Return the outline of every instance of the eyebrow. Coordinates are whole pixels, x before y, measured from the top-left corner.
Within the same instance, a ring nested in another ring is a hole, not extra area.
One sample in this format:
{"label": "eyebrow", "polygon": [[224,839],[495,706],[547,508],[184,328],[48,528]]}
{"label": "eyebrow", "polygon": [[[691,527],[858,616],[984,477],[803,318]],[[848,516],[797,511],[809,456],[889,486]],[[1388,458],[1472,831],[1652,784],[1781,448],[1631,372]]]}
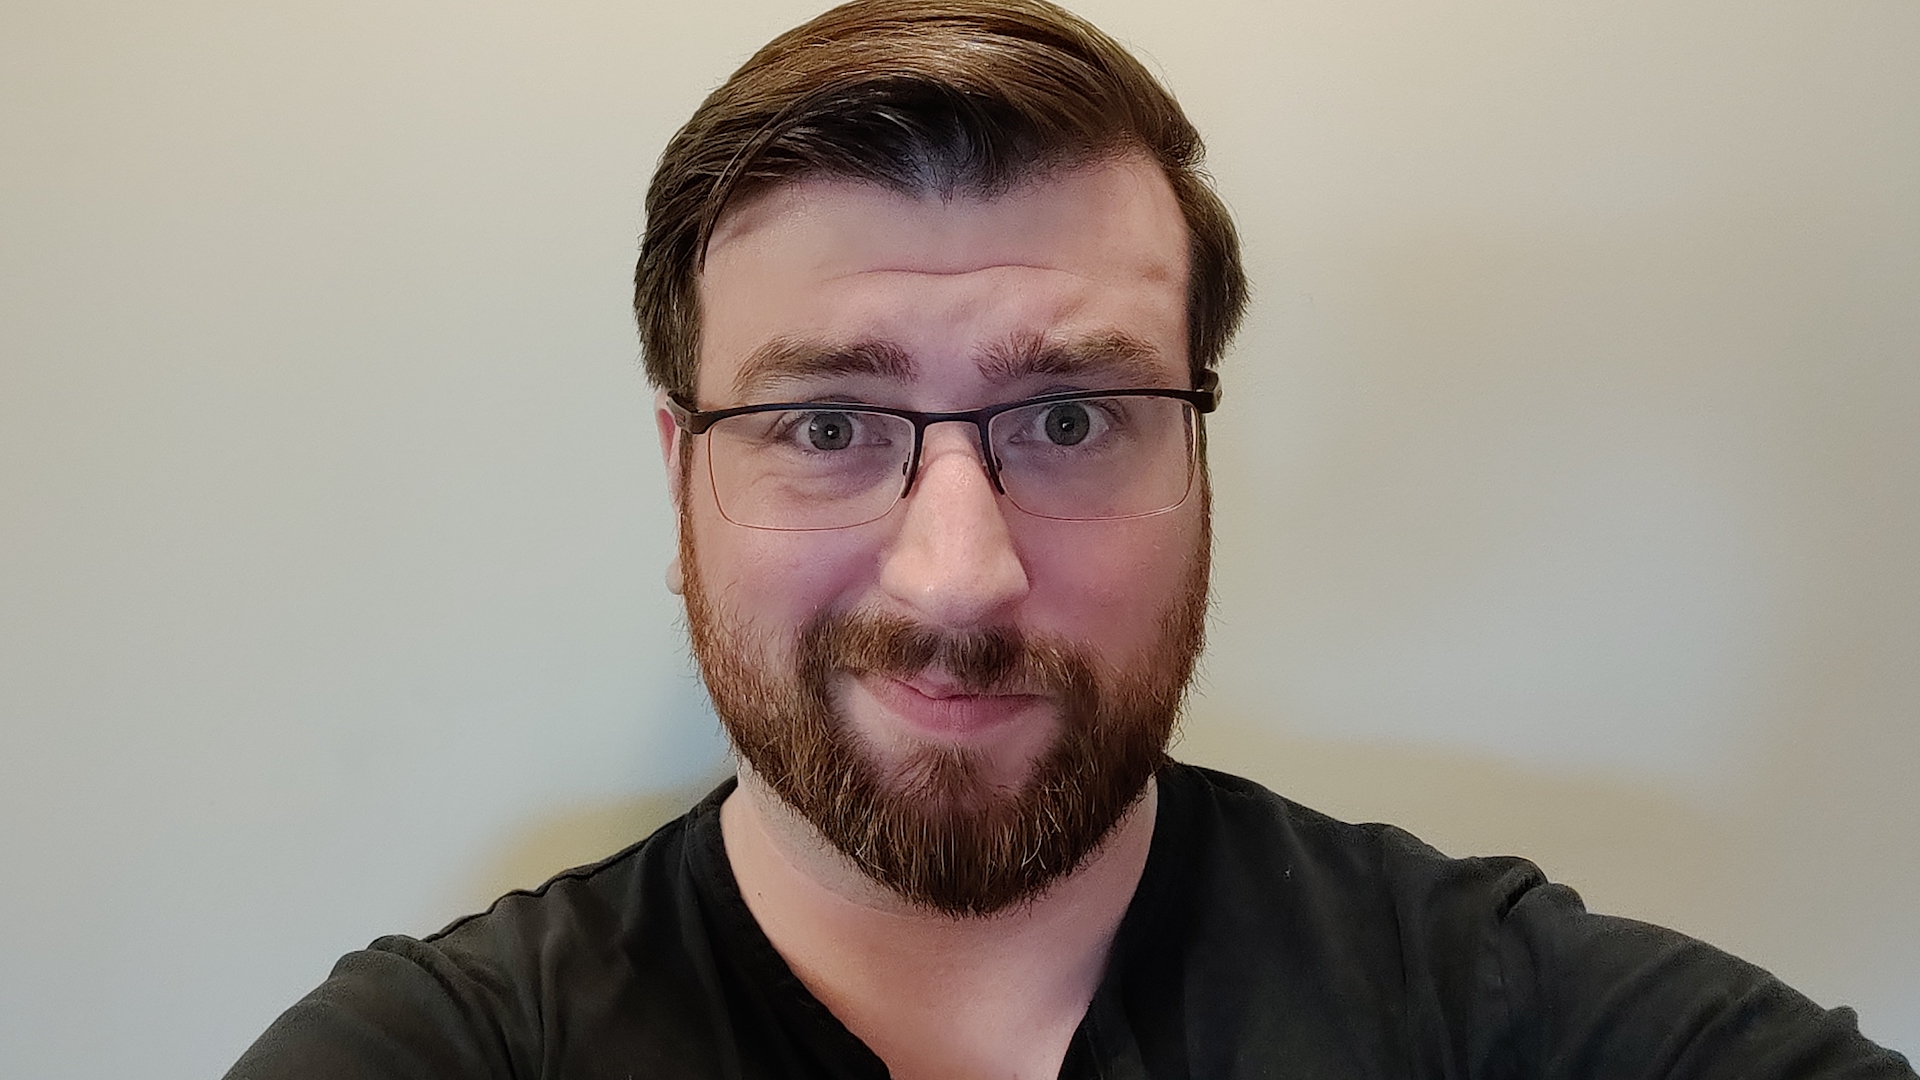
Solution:
{"label": "eyebrow", "polygon": [[[1064,341],[1035,334],[1019,335],[987,348],[978,361],[981,372],[992,383],[1006,383],[1036,376],[1100,376],[1123,385],[1149,386],[1165,381],[1158,349],[1137,337],[1118,331],[1086,338]],[[732,388],[737,400],[745,401],[781,382],[855,375],[907,380],[914,376],[918,366],[902,347],[880,340],[863,340],[845,344],[828,344],[813,340],[777,338],[752,351],[735,374]]]}
{"label": "eyebrow", "polygon": [[915,369],[914,361],[898,346],[878,340],[866,340],[843,345],[829,345],[814,341],[778,338],[755,349],[735,374],[732,388],[738,400],[747,400],[772,385],[783,381],[851,375],[877,376],[904,380],[912,377]]}
{"label": "eyebrow", "polygon": [[1028,377],[1046,375],[1100,375],[1128,385],[1149,386],[1165,381],[1159,350],[1147,342],[1126,333],[1116,331],[1088,338],[1062,341],[1037,335],[1021,335],[988,350],[981,362],[981,371],[993,382],[1009,382]]}

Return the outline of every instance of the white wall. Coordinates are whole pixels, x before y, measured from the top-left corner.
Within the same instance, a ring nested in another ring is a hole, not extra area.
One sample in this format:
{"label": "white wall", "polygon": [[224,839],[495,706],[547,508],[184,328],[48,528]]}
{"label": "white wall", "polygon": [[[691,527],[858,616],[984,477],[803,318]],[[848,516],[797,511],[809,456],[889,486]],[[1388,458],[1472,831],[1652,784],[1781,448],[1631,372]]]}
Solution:
{"label": "white wall", "polygon": [[[386,931],[427,932],[505,888],[613,848],[688,799],[725,766],[660,579],[670,536],[626,299],[644,181],[668,132],[755,44],[813,11],[812,3],[684,4],[73,0],[0,9],[0,972],[0,1076],[212,1076],[340,954]],[[1919,8],[1907,1],[1570,4],[1100,1],[1082,9],[1150,56],[1212,139],[1214,169],[1244,228],[1258,293],[1216,430],[1220,546],[1214,642],[1186,748],[1339,814],[1397,819],[1451,851],[1520,850],[1604,908],[1669,922],[1751,956],[1911,1053],[1920,1035],[1920,207]]]}

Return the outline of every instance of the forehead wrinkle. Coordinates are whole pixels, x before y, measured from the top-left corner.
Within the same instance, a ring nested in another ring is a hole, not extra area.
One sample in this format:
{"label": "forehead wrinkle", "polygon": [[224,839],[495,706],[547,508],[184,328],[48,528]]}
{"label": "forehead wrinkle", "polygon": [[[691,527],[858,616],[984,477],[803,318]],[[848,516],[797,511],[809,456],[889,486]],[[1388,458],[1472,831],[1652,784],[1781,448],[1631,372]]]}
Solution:
{"label": "forehead wrinkle", "polygon": [[742,401],[780,381],[851,375],[875,376],[903,380],[911,378],[916,370],[912,358],[896,344],[875,340],[865,340],[842,344],[782,337],[767,342],[750,353],[733,377],[733,392]]}
{"label": "forehead wrinkle", "polygon": [[1036,334],[1021,334],[988,349],[980,361],[981,372],[995,382],[1009,382],[1036,375],[1076,375],[1099,374],[1116,380],[1123,385],[1153,385],[1165,381],[1159,350],[1144,340],[1120,331],[1063,341]]}

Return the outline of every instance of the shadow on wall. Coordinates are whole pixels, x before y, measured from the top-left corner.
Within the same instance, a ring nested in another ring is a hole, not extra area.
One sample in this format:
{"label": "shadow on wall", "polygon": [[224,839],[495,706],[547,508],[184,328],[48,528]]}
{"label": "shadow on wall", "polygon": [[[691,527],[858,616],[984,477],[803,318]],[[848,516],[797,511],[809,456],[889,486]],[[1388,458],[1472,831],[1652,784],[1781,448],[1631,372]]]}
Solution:
{"label": "shadow on wall", "polygon": [[600,861],[642,840],[689,809],[732,772],[729,768],[716,771],[702,781],[670,790],[584,804],[535,821],[508,837],[495,855],[469,880],[458,898],[464,902],[462,910],[483,911],[505,892],[535,888],[563,870]]}

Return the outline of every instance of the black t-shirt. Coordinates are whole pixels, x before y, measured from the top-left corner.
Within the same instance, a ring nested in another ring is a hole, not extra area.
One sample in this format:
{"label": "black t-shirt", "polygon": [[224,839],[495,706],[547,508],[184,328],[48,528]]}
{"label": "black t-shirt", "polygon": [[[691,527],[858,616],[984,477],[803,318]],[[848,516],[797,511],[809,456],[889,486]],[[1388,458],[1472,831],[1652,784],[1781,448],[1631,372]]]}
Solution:
{"label": "black t-shirt", "polygon": [[[1621,1078],[1915,1077],[1902,1058],[1859,1037],[1850,1010],[1824,1011],[1753,966],[1670,930],[1585,912],[1577,896],[1518,858],[1448,859],[1395,827],[1343,824],[1293,804],[1250,782],[1187,765],[1163,769],[1152,849],[1103,978],[1062,1065],[1062,1078]],[[885,1065],[804,988],[762,933],[744,904],[724,853],[718,811],[730,783],[644,841],[598,864],[563,873],[534,892],[518,892],[424,940],[390,936],[340,960],[329,979],[280,1018],[231,1070],[230,1080],[408,1079],[886,1078]]]}

